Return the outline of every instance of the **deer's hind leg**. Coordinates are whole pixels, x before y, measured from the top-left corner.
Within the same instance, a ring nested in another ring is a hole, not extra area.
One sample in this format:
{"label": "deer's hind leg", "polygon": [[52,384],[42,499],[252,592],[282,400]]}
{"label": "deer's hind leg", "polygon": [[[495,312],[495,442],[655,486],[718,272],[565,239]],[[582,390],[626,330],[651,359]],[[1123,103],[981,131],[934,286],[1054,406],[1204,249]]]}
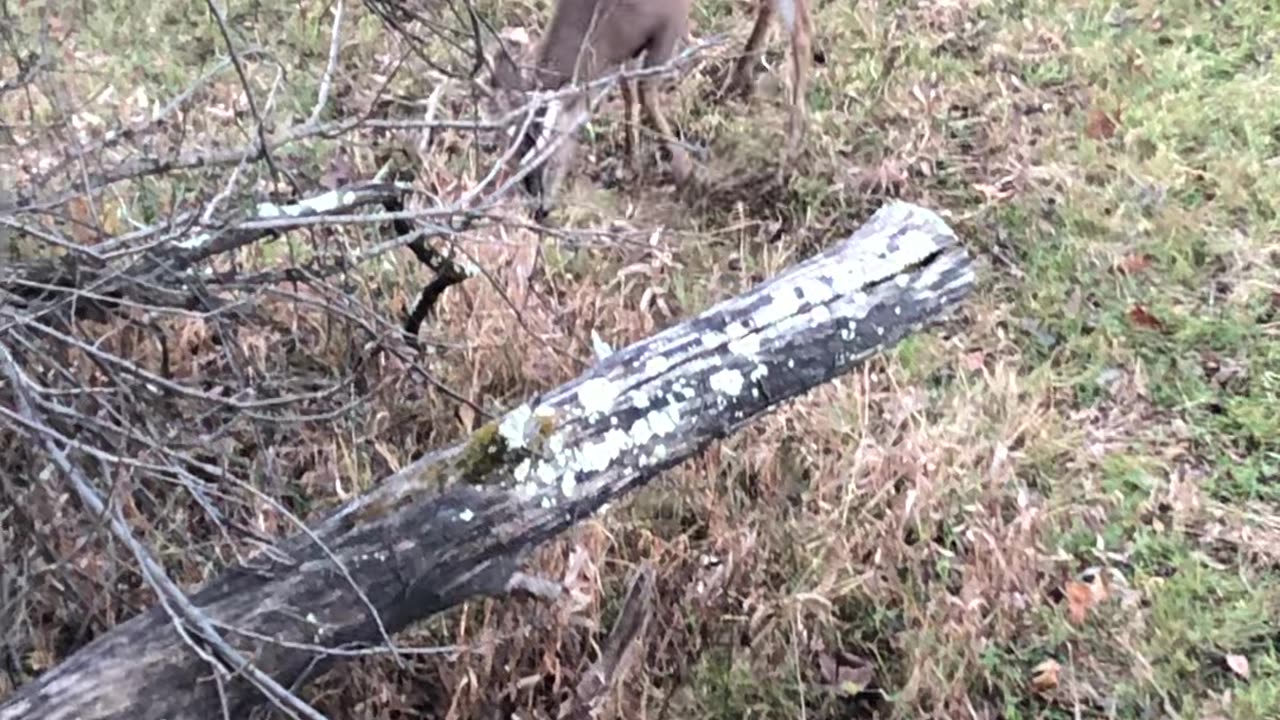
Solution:
{"label": "deer's hind leg", "polygon": [[752,94],[754,87],[754,66],[761,53],[761,47],[770,30],[775,0],[757,0],[758,8],[755,22],[746,44],[732,72],[727,92],[746,98]]}
{"label": "deer's hind leg", "polygon": [[661,108],[655,93],[655,82],[650,78],[643,78],[639,84],[639,93],[641,104],[650,122],[658,134],[662,136],[671,156],[671,165],[673,177],[678,185],[683,185],[691,178],[693,170],[692,162],[687,152],[676,137]]}
{"label": "deer's hind leg", "polygon": [[[640,102],[649,123],[662,138],[670,153],[672,173],[677,185],[684,186],[693,176],[693,163],[688,153],[674,133],[662,109],[657,93],[661,91],[661,78],[649,76],[638,79],[637,83]],[[676,42],[683,34],[685,25],[681,24],[678,28],[674,27],[668,32],[659,35],[650,45],[645,54],[644,67],[649,68],[664,65],[673,55]]]}
{"label": "deer's hind leg", "polygon": [[636,147],[637,143],[636,110],[637,99],[635,81],[629,78],[619,80],[624,109],[624,118],[623,137],[624,152],[626,163],[634,173],[636,166]]}

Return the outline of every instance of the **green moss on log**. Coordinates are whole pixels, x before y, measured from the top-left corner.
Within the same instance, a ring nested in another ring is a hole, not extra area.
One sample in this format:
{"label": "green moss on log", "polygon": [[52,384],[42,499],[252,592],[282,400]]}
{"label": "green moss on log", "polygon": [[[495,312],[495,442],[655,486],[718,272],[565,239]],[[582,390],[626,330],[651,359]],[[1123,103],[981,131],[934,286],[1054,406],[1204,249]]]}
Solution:
{"label": "green moss on log", "polygon": [[498,421],[491,421],[474,431],[457,463],[458,476],[461,481],[470,484],[484,484],[493,472],[509,460],[507,442],[499,431]]}

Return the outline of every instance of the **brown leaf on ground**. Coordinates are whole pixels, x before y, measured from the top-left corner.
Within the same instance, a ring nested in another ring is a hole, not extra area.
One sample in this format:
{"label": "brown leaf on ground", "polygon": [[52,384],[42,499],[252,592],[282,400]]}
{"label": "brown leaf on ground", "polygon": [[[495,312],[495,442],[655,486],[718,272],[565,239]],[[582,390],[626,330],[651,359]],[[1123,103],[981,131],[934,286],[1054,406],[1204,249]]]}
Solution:
{"label": "brown leaf on ground", "polygon": [[1068,605],[1068,617],[1075,624],[1082,624],[1085,620],[1089,611],[1096,603],[1095,595],[1091,584],[1073,580],[1066,584],[1066,593]]}
{"label": "brown leaf on ground", "polygon": [[472,408],[464,404],[458,404],[456,411],[457,418],[461,424],[464,432],[472,432],[475,428],[476,413]]}
{"label": "brown leaf on ground", "polygon": [[1107,572],[1103,569],[1094,567],[1084,570],[1077,579],[1068,581],[1065,588],[1065,594],[1067,598],[1069,619],[1075,624],[1082,624],[1092,609],[1109,599],[1112,595]]}
{"label": "brown leaf on ground", "polygon": [[1225,387],[1234,382],[1248,377],[1248,367],[1240,361],[1233,358],[1225,358],[1217,353],[1210,350],[1202,350],[1200,354],[1202,369],[1207,380],[1220,387]]}
{"label": "brown leaf on ground", "polygon": [[326,170],[319,179],[319,184],[324,187],[333,190],[348,184],[358,177],[358,172],[345,153],[338,153],[330,162]]}
{"label": "brown leaf on ground", "polygon": [[985,353],[980,350],[967,353],[962,356],[962,364],[966,370],[973,371],[979,371],[983,369],[985,360]]}
{"label": "brown leaf on ground", "polygon": [[819,675],[823,684],[834,687],[837,692],[851,696],[862,692],[874,681],[874,669],[870,662],[853,654],[842,652],[835,655],[825,652],[818,654]]}
{"label": "brown leaf on ground", "polygon": [[1036,665],[1032,670],[1032,678],[1031,682],[1033,690],[1038,693],[1047,693],[1057,688],[1060,683],[1061,666],[1054,658],[1049,658]]}
{"label": "brown leaf on ground", "polygon": [[874,678],[874,671],[870,665],[862,665],[857,667],[841,666],[837,673],[838,686],[841,692],[850,696],[854,696],[866,689]]}
{"label": "brown leaf on ground", "polygon": [[1085,127],[1085,134],[1093,140],[1102,141],[1114,136],[1118,126],[1118,117],[1114,118],[1106,111],[1096,106],[1089,110]]}
{"label": "brown leaf on ground", "polygon": [[1135,275],[1150,268],[1153,262],[1153,258],[1149,255],[1143,254],[1128,254],[1121,258],[1116,264],[1116,268],[1121,272],[1127,275]]}
{"label": "brown leaf on ground", "polygon": [[1162,330],[1165,324],[1142,305],[1134,304],[1128,312],[1129,319],[1134,325],[1150,329]]}

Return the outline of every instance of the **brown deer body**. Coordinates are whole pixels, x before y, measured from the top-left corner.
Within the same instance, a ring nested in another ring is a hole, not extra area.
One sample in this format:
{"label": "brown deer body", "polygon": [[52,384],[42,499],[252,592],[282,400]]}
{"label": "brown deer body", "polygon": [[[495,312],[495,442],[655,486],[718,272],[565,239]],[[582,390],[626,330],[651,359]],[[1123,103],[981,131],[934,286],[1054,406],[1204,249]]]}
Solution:
{"label": "brown deer body", "polygon": [[[531,74],[520,73],[505,54],[495,64],[493,86],[503,91],[556,90],[569,83],[592,81],[643,55],[643,67],[658,67],[670,61],[687,31],[691,0],[557,0],[549,25],[539,45]],[[756,20],[743,54],[732,73],[729,89],[748,96],[752,86],[752,68],[776,12],[791,38],[792,74],[787,146],[789,155],[798,145],[806,123],[805,97],[808,67],[811,58],[809,0],[754,0],[759,4]],[[626,131],[623,144],[629,161],[634,160],[635,144],[634,108],[637,94],[645,118],[665,143],[671,155],[672,175],[681,187],[693,176],[693,164],[674,134],[657,97],[658,77],[637,78],[635,90],[627,80],[622,81]],[[535,215],[546,216],[556,186],[566,171],[573,144],[567,139],[557,152],[525,177],[524,190],[540,200]],[[586,114],[585,98],[579,95],[550,109],[528,138],[522,138],[522,159],[543,145],[551,133],[568,131]]]}

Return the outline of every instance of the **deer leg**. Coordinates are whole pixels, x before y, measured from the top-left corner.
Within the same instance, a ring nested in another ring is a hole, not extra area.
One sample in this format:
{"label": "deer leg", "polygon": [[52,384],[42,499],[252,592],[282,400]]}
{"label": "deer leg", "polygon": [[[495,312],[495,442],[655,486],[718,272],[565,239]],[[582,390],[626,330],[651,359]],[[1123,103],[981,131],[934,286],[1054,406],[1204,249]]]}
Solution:
{"label": "deer leg", "polygon": [[620,81],[624,108],[624,153],[627,164],[634,170],[636,163],[637,130],[635,120],[636,101],[635,88],[632,79],[625,78]]}
{"label": "deer leg", "polygon": [[[638,79],[637,84],[640,102],[649,122],[665,141],[671,155],[671,167],[673,176],[678,187],[684,188],[693,175],[693,164],[688,154],[678,141],[660,106],[655,94],[663,80],[658,77],[651,76]],[[676,43],[688,29],[685,21],[681,20],[678,24],[667,27],[645,50],[644,67],[649,68],[661,66],[673,56]]]}
{"label": "deer leg", "polygon": [[792,57],[792,80],[790,109],[787,132],[787,155],[794,155],[807,128],[807,92],[808,74],[812,61],[811,38],[811,22],[808,4],[808,0],[792,0],[795,16],[790,28]]}
{"label": "deer leg", "polygon": [[647,77],[639,80],[638,86],[640,102],[647,118],[654,128],[664,139],[671,155],[672,174],[678,186],[682,186],[691,178],[693,167],[688,154],[678,142],[654,94],[656,84],[653,78]]}
{"label": "deer leg", "polygon": [[758,10],[756,20],[742,54],[736,63],[727,89],[729,94],[738,94],[745,98],[752,94],[754,83],[754,65],[760,54],[760,48],[770,29],[775,0],[758,0]]}

